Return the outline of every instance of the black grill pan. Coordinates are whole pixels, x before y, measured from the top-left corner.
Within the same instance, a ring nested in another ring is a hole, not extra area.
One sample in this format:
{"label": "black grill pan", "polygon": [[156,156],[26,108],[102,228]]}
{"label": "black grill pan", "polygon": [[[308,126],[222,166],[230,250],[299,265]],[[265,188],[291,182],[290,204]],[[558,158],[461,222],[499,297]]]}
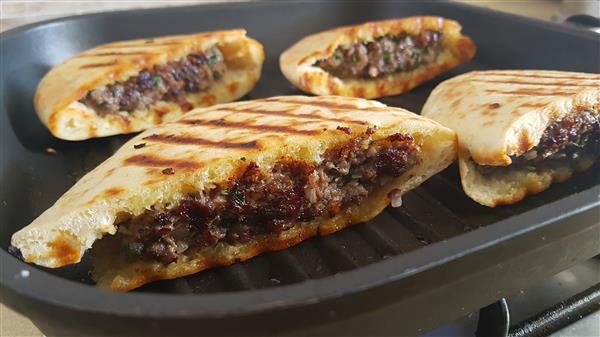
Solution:
{"label": "black grill pan", "polygon": [[[385,103],[419,112],[429,92],[443,79],[474,69],[523,68],[600,72],[600,43],[595,33],[449,2],[359,2],[316,1],[243,3],[129,11],[79,16],[40,23],[8,31],[1,35],[0,112],[0,227],[1,301],[29,317],[47,336],[114,335],[267,335],[271,334],[322,335],[411,335],[423,332],[500,299],[510,293],[600,253],[599,166],[513,206],[488,209],[469,200],[462,191],[455,165],[406,195],[401,209],[388,209],[370,223],[355,226],[326,237],[314,238],[288,250],[266,254],[230,267],[211,270],[177,280],[153,283],[129,294],[113,293],[91,286],[89,261],[62,269],[49,270],[21,263],[6,252],[11,235],[45,210],[78,179],[115,151],[130,135],[79,142],[66,142],[53,138],[33,114],[32,97],[40,78],[53,66],[77,52],[108,41],[219,29],[243,27],[265,45],[267,56],[262,80],[245,99],[300,93],[283,78],[278,69],[278,54],[302,36],[332,27],[372,20],[423,14],[440,15],[460,21],[479,49],[474,61],[402,96],[381,99]],[[59,153],[52,157],[44,151],[49,146]]]}

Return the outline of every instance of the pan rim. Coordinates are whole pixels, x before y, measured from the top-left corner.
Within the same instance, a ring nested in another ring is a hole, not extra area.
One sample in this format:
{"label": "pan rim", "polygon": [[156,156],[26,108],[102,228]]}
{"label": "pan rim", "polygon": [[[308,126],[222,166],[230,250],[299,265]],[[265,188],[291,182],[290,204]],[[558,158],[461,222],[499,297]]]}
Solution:
{"label": "pan rim", "polygon": [[[518,215],[520,222],[515,224],[514,218],[509,218],[441,242],[432,243],[438,248],[433,250],[438,257],[434,263],[422,264],[425,256],[431,256],[431,250],[419,249],[337,275],[278,287],[235,292],[193,295],[147,293],[115,293],[59,277],[16,260],[4,250],[0,250],[0,293],[12,292],[31,299],[61,307],[86,312],[135,317],[177,318],[194,317],[216,318],[237,315],[245,315],[284,308],[290,308],[334,299],[346,295],[362,292],[409,277],[423,271],[501,243],[512,238],[543,227],[551,222],[546,215],[551,208],[553,214],[561,213],[556,208],[564,212],[552,221],[600,209],[600,202],[597,197],[600,191],[600,185],[595,186]],[[67,21],[118,15],[141,15],[202,6],[202,8],[271,6],[278,3],[274,1],[207,4],[165,8],[157,8],[94,13],[51,19],[14,28],[0,33],[0,44],[23,33],[45,26]],[[556,24],[458,3],[445,4],[462,8],[474,13],[491,13],[537,26],[595,41],[597,37],[596,33]],[[29,270],[28,282],[15,277],[22,270]],[[357,273],[368,275],[359,282],[354,280]],[[403,265],[405,270],[395,270],[389,267]],[[299,291],[305,288],[314,289],[311,293]],[[573,209],[566,207],[574,204],[583,206]],[[470,250],[458,249],[467,245]],[[230,301],[233,296],[237,301]],[[156,305],[158,299],[161,305]]]}

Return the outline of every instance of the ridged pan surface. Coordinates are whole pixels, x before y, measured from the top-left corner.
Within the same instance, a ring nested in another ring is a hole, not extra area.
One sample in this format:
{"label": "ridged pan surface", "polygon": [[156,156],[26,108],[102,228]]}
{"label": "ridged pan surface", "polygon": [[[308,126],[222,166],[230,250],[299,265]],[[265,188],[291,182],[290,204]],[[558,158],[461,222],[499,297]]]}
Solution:
{"label": "ridged pan surface", "polygon": [[[267,57],[262,78],[254,90],[242,99],[250,99],[300,93],[280,74],[277,55],[302,36],[336,26],[378,19],[419,14],[442,15],[459,21],[479,48],[474,60],[406,94],[382,99],[384,103],[419,112],[430,91],[441,81],[469,70],[500,68],[528,68],[599,72],[597,37],[592,34],[450,3],[412,2],[373,2],[355,3],[325,2],[305,4],[293,2],[261,3],[205,6],[104,14],[62,20],[6,33],[2,36],[0,139],[2,151],[0,166],[0,243],[3,250],[7,249],[12,233],[33,220],[80,178],[117,150],[131,136],[118,136],[79,142],[62,141],[52,137],[37,119],[32,107],[32,99],[37,83],[51,67],[77,52],[108,41],[209,30],[244,27],[249,35],[264,44]],[[420,252],[420,260],[408,261],[416,269],[443,263],[440,249],[475,251],[478,246],[453,247],[457,238],[470,233],[476,240],[483,227],[492,227],[504,220],[509,220],[528,228],[522,215],[530,210],[594,188],[599,182],[597,165],[586,173],[514,205],[490,209],[472,202],[462,191],[456,166],[452,166],[405,196],[402,207],[393,209],[389,208],[369,223],[356,225],[332,235],[311,239],[287,250],[265,254],[230,267],[213,269],[176,280],[157,282],[138,289],[139,293],[171,293],[200,295],[210,293],[246,293],[251,290],[309,283],[310,289],[317,289],[320,282],[355,270],[358,278],[370,279],[359,270],[385,260],[398,260],[412,252]],[[78,282],[91,283],[89,258],[81,264],[45,272]],[[493,239],[481,236],[478,243],[492,244]],[[403,277],[411,273],[399,269],[395,277]],[[0,252],[12,265],[21,263]],[[341,293],[353,292],[340,282]],[[549,211],[546,221],[561,215]],[[49,156],[45,148],[53,148],[58,153]],[[258,296],[253,303],[261,302]]]}

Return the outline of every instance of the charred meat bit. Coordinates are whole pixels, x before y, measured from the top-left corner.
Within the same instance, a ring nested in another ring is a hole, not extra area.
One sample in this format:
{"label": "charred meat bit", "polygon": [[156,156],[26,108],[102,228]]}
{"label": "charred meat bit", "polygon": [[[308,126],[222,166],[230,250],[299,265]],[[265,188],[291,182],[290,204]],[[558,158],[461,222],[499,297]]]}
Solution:
{"label": "charred meat bit", "polygon": [[191,229],[204,229],[204,227],[209,227],[219,216],[218,212],[222,212],[225,206],[225,202],[224,197],[216,197],[212,200],[203,200],[207,198],[202,198],[199,200],[183,200],[176,211],[182,220],[189,225]]}
{"label": "charred meat bit", "polygon": [[548,158],[565,158],[582,150],[587,143],[591,141],[591,145],[597,149],[600,131],[600,125],[598,115],[594,115],[591,111],[586,111],[581,113],[568,116],[559,121],[551,123],[545,130],[537,146],[534,148],[537,153],[536,159],[540,160]]}
{"label": "charred meat bit", "polygon": [[336,129],[345,133],[349,135],[352,134],[352,129],[348,127],[339,126],[338,125]]}
{"label": "charred meat bit", "polygon": [[166,213],[158,213],[154,218],[154,225],[151,229],[150,234],[154,237],[163,237],[171,233],[174,228],[174,219]]}
{"label": "charred meat bit", "polygon": [[9,245],[7,250],[9,254],[18,259],[19,260],[23,261],[23,256],[20,250],[12,245]]}
{"label": "charred meat bit", "polygon": [[305,163],[291,161],[284,163],[277,163],[269,176],[260,172],[256,163],[251,162],[242,177],[232,188],[230,194],[230,203],[229,208],[237,219],[241,219],[259,232],[276,232],[286,229],[292,219],[296,219],[301,211],[302,198],[303,194],[302,187],[305,183],[306,171],[310,169]]}
{"label": "charred meat bit", "polygon": [[394,147],[390,146],[377,154],[375,163],[375,167],[379,175],[387,175],[395,178],[398,177],[406,171],[406,167],[412,166],[414,158],[411,154],[409,146]]}
{"label": "charred meat bit", "polygon": [[162,170],[162,173],[166,175],[173,175],[175,172],[173,168],[166,168]]}
{"label": "charred meat bit", "polygon": [[131,258],[145,258],[167,264],[177,260],[178,255],[190,249],[196,250],[215,245],[222,240],[232,245],[249,242],[260,235],[284,232],[299,223],[319,218],[328,218],[340,213],[345,206],[359,202],[368,196],[371,190],[386,180],[397,177],[418,163],[416,146],[411,135],[396,134],[374,141],[371,137],[372,129],[336,148],[330,149],[323,154],[324,159],[317,167],[301,161],[281,159],[268,172],[262,171],[255,162],[250,162],[238,178],[223,186],[216,187],[207,193],[200,193],[183,200],[175,207],[162,211],[151,210],[122,224],[119,229]]}
{"label": "charred meat bit", "polygon": [[532,149],[520,156],[513,157],[513,165],[519,164],[534,165],[541,162],[551,160],[572,159],[576,159],[581,155],[587,152],[599,154],[600,138],[600,124],[598,116],[590,111],[583,111],[585,112],[570,115],[559,121],[552,122],[546,127],[538,144]]}
{"label": "charred meat bit", "polygon": [[374,41],[353,44],[347,47],[338,47],[330,57],[316,62],[316,66],[320,67],[326,71],[340,78],[376,78],[399,72],[411,71],[422,64],[432,63],[440,53],[441,47],[442,34],[434,31],[424,31],[417,35],[382,36]]}
{"label": "charred meat bit", "polygon": [[139,74],[123,82],[118,82],[99,89],[89,91],[80,102],[94,109],[98,115],[103,116],[117,113],[121,111],[130,112],[144,108],[159,101],[167,101],[179,104],[184,111],[190,111],[193,107],[185,98],[185,94],[200,92],[206,90],[223,75],[226,70],[223,55],[216,46],[204,52],[191,54],[181,60],[157,65],[150,69],[143,70]]}

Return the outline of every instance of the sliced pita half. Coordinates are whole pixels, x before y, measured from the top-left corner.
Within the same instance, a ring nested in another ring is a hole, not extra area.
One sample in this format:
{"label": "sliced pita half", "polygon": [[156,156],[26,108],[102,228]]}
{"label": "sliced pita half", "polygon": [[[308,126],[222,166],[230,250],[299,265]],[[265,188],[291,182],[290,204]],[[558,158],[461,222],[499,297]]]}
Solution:
{"label": "sliced pita half", "polygon": [[229,30],[109,43],[83,52],[54,67],[40,82],[34,100],[34,105],[39,118],[55,137],[68,140],[78,140],[141,131],[165,121],[174,120],[193,107],[202,107],[235,100],[249,92],[259,79],[265,55],[261,43],[247,37],[245,30]]}
{"label": "sliced pita half", "polygon": [[434,89],[423,108],[422,115],[431,118],[456,131],[459,138],[459,162],[463,188],[473,200],[490,207],[518,202],[527,195],[538,193],[548,188],[552,183],[565,180],[575,172],[588,169],[598,157],[600,141],[599,111],[600,107],[600,75],[570,72],[529,70],[496,70],[472,72],[455,77],[442,83]]}
{"label": "sliced pita half", "polygon": [[398,207],[400,196],[450,164],[456,157],[456,137],[454,132],[435,122],[399,108],[388,107],[378,102],[352,98],[283,96],[259,100],[226,104],[191,111],[182,118],[146,131],[129,141],[111,157],[81,179],[50,208],[29,225],[13,235],[11,244],[19,249],[25,261],[52,268],[79,262],[85,251],[90,248],[94,261],[94,277],[99,286],[121,291],[129,290],[155,280],[176,278],[210,268],[248,259],[266,251],[283,249],[316,235],[324,235],[373,218],[391,202]]}
{"label": "sliced pita half", "polygon": [[446,71],[470,60],[475,55],[475,45],[468,37],[461,35],[461,27],[456,21],[430,16],[419,16],[399,19],[371,22],[358,25],[342,27],[307,36],[282,53],[280,57],[280,68],[284,75],[293,85],[306,92],[318,95],[338,95],[354,97],[373,98],[398,94],[408,91]]}

